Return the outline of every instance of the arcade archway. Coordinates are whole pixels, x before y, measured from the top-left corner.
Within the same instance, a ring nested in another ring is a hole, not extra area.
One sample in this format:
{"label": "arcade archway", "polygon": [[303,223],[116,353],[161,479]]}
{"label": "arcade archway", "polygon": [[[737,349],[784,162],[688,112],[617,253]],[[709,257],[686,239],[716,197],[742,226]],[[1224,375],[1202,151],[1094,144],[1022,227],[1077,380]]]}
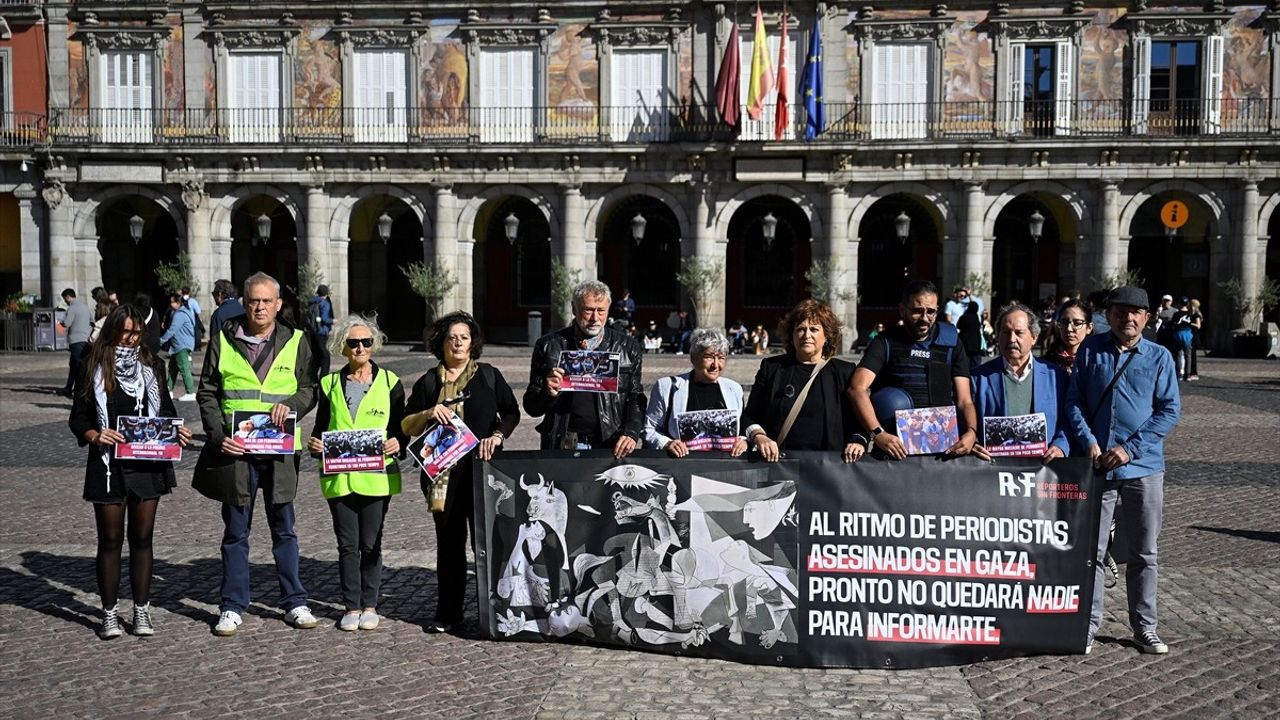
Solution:
{"label": "arcade archway", "polygon": [[477,246],[473,258],[473,279],[475,315],[489,339],[508,342],[525,339],[528,313],[535,310],[543,313],[543,331],[551,329],[551,260],[550,227],[545,215],[532,201],[520,196],[508,196],[487,201],[477,214],[474,226]]}
{"label": "arcade archway", "polygon": [[620,298],[624,290],[629,290],[637,306],[634,322],[640,327],[646,327],[648,321],[653,320],[662,325],[670,312],[679,308],[683,300],[676,276],[680,266],[681,240],[678,220],[670,208],[659,199],[642,195],[636,195],[621,200],[608,209],[603,218],[597,244],[599,255],[598,266],[601,279],[610,286],[615,298]]}
{"label": "arcade archway", "polygon": [[[275,278],[281,285],[281,295],[285,301],[283,310],[286,320],[295,325],[300,321],[298,302],[299,280],[297,237],[297,221],[290,209],[278,200],[267,195],[257,195],[244,200],[234,207],[231,214],[231,255],[232,281],[239,289],[247,277],[257,272],[264,272]],[[315,288],[307,288],[304,292],[311,293]]]}
{"label": "arcade archway", "polygon": [[1016,299],[1036,310],[1050,297],[1058,298],[1073,288],[1073,262],[1064,263],[1063,258],[1074,258],[1076,223],[1072,211],[1053,193],[1036,192],[1022,194],[1007,203],[996,218],[993,248],[991,309],[994,318],[994,310]]}
{"label": "arcade archway", "polygon": [[102,206],[98,211],[96,219],[99,242],[100,264],[103,287],[116,292],[122,303],[132,302],[138,292],[145,292],[150,296],[152,308],[165,308],[167,292],[161,286],[154,269],[163,263],[171,263],[177,260],[180,249],[176,224],[172,216],[152,200],[139,196],[123,197]]}
{"label": "arcade archway", "polygon": [[870,327],[879,322],[889,326],[897,322],[901,294],[907,283],[917,279],[940,283],[939,260],[941,254],[942,220],[938,209],[925,199],[914,195],[902,193],[889,195],[875,202],[867,211],[858,228],[859,244],[858,284],[859,324],[863,327]]}
{"label": "arcade archway", "polygon": [[[1220,235],[1214,214],[1207,204],[1195,194],[1178,191],[1168,191],[1149,198],[1136,211],[1130,230],[1131,237],[1128,249],[1128,268],[1140,275],[1150,297],[1157,298],[1165,294],[1198,298],[1203,302],[1208,300],[1218,273],[1213,257],[1219,250],[1218,245],[1227,241]],[[1161,208],[1170,200],[1179,200],[1187,206],[1189,214],[1186,224],[1171,233],[1160,219]]]}
{"label": "arcade archway", "polygon": [[[794,201],[777,196],[764,195],[745,201],[730,219],[725,273],[726,319],[731,325],[741,320],[751,326],[761,323],[771,332],[781,316],[798,301],[808,296],[805,272],[810,267],[812,233],[808,216]],[[766,229],[772,225],[773,240],[766,239]]]}
{"label": "arcade archway", "polygon": [[353,312],[376,313],[381,330],[392,340],[419,340],[427,320],[426,301],[413,291],[400,267],[423,260],[423,226],[417,215],[401,200],[386,196],[376,196],[358,203],[352,212],[349,228],[351,242],[348,253],[349,305]]}

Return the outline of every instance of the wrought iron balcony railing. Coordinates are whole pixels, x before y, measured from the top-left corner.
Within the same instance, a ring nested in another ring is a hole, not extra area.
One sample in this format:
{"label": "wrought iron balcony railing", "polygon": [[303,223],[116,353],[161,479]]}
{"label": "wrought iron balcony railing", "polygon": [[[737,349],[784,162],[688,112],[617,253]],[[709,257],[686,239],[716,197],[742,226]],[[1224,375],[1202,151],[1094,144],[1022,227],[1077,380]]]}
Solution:
{"label": "wrought iron balcony railing", "polygon": [[[540,144],[599,144],[734,141],[802,142],[806,118],[803,107],[792,107],[790,120],[777,132],[773,107],[766,107],[759,120],[745,119],[736,133],[719,120],[713,108],[700,106],[665,107],[575,106],[430,109],[414,108],[292,108],[149,110],[99,108],[58,110],[45,126],[42,116],[24,113],[0,114],[0,146],[19,146],[42,142],[70,145],[101,144],[201,145],[405,144],[415,145]],[[1017,102],[960,102],[879,104],[833,103],[825,106],[826,129],[816,138],[821,142],[863,143],[999,139],[1071,140],[1100,137],[1156,137],[1198,135],[1263,135],[1280,128],[1279,102],[1266,99],[1226,99],[1135,103],[1128,100]]]}

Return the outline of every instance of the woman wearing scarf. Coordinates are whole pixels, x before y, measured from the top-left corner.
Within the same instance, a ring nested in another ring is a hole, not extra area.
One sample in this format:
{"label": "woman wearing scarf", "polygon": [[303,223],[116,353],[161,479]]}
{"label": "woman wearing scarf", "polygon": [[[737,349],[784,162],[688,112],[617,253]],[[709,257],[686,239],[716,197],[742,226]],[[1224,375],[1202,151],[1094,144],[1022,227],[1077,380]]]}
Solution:
{"label": "woman wearing scarf", "polygon": [[466,581],[465,545],[469,528],[474,543],[472,483],[474,458],[489,460],[516,428],[520,418],[519,407],[512,391],[500,372],[489,364],[477,362],[483,346],[479,327],[470,314],[456,311],[435,321],[428,348],[441,362],[417,380],[407,404],[402,429],[407,436],[418,436],[432,423],[449,423],[456,413],[480,440],[478,447],[432,483],[422,474],[421,483],[435,522],[437,545],[438,600],[434,619],[426,628],[429,633],[447,632],[462,621]]}
{"label": "woman wearing scarf", "polygon": [[382,570],[382,543],[383,527],[391,496],[401,491],[401,473],[396,457],[407,440],[399,431],[404,413],[404,389],[396,374],[375,364],[371,358],[383,345],[383,335],[374,319],[348,314],[328,336],[328,352],[347,357],[347,366],[322,378],[319,385],[324,398],[318,405],[316,421],[307,447],[314,457],[322,455],[324,431],[367,429],[386,430],[384,469],[379,472],[338,472],[320,475],[321,489],[330,507],[339,553],[339,577],[345,612],[338,624],[340,631],[375,630],[381,621],[377,611]]}
{"label": "woman wearing scarf", "polygon": [[[112,448],[125,439],[116,429],[118,416],[177,417],[176,411],[165,381],[163,364],[140,342],[146,321],[134,306],[124,305],[113,309],[105,318],[100,336],[85,358],[85,375],[78,379],[68,425],[81,446],[90,445],[82,498],[93,503],[98,537],[96,561],[97,579],[104,614],[98,635],[105,640],[117,638],[123,633],[116,610],[121,561],[121,549],[127,521],[130,552],[130,579],[133,596],[133,634],[147,637],[154,633],[150,612],[149,595],[153,558],[152,537],[159,496],[169,493],[176,483],[171,461],[114,460]],[[178,430],[179,444],[187,446],[192,433],[185,425]]]}

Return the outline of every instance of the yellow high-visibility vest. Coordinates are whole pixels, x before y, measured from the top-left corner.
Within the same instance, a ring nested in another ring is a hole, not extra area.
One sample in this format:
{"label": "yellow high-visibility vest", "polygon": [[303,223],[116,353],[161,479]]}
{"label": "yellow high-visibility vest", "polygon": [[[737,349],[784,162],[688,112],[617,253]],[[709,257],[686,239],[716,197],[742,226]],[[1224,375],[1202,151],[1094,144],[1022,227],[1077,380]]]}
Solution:
{"label": "yellow high-visibility vest", "polygon": [[[320,380],[321,389],[330,404],[329,427],[322,429],[332,431],[358,429],[373,429],[386,430],[391,407],[391,390],[400,379],[388,370],[379,368],[378,375],[357,408],[356,418],[352,418],[342,387],[341,371],[328,374]],[[401,490],[401,478],[398,463],[392,455],[384,458],[385,473],[367,472],[354,472],[320,475],[321,488],[325,498],[329,499],[352,494],[377,497],[398,494]]]}
{"label": "yellow high-visibility vest", "polygon": [[[291,337],[274,359],[265,381],[260,381],[251,364],[229,341],[225,332],[219,332],[220,353],[218,370],[222,379],[222,395],[221,408],[223,415],[224,431],[229,438],[233,433],[231,425],[234,411],[268,412],[274,404],[280,403],[294,395],[298,389],[296,371],[299,349],[304,336],[303,332],[295,329]],[[300,433],[295,432],[295,450],[301,450]]]}

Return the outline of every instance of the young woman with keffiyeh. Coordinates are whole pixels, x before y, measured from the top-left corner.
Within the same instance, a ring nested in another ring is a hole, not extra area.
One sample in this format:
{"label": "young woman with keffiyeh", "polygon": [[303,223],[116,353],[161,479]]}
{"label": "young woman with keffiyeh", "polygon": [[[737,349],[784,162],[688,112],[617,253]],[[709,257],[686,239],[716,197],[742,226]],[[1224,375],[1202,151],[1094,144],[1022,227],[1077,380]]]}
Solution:
{"label": "young woman with keffiyeh", "polygon": [[[103,607],[103,620],[97,634],[106,641],[123,635],[116,608],[121,562],[121,552],[127,517],[130,554],[130,579],[134,604],[132,633],[141,637],[154,634],[150,613],[149,594],[153,560],[152,532],[160,495],[168,494],[176,483],[171,461],[115,460],[111,447],[125,439],[115,428],[118,415],[173,417],[178,416],[166,384],[163,365],[140,340],[146,323],[140,311],[132,305],[121,305],[106,315],[100,336],[86,355],[83,375],[78,379],[68,425],[81,446],[90,445],[82,497],[93,504],[98,538],[96,564],[98,585]],[[178,432],[179,442],[185,447],[191,440],[191,430],[183,425]]]}

